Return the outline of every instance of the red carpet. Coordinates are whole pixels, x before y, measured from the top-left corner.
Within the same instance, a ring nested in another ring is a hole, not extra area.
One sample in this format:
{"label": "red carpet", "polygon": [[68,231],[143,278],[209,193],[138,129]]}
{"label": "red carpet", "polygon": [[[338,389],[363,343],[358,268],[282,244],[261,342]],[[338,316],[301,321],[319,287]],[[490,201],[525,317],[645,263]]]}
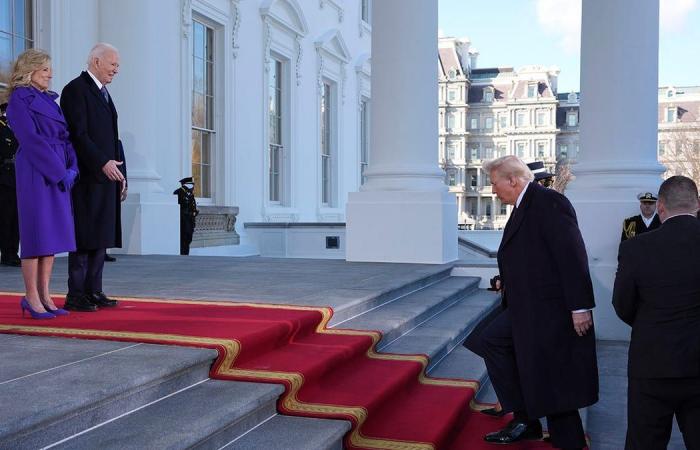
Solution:
{"label": "red carpet", "polygon": [[[219,356],[211,370],[211,377],[217,379],[283,383],[287,390],[277,403],[280,413],[301,416],[352,420],[353,428],[344,439],[347,448],[386,449],[496,449],[482,440],[484,434],[501,428],[508,420],[492,418],[475,412],[472,400],[479,383],[460,380],[440,379],[425,376],[426,356],[376,353],[374,348],[380,337],[380,333],[369,331],[326,329],[333,311],[329,308],[214,302],[174,301],[135,299],[123,300],[117,308],[91,313],[76,313],[50,320],[22,319],[19,305],[20,295],[0,293],[0,333],[43,335],[180,345],[218,349]],[[522,450],[552,448],[547,442],[535,441],[510,445],[508,449]]]}

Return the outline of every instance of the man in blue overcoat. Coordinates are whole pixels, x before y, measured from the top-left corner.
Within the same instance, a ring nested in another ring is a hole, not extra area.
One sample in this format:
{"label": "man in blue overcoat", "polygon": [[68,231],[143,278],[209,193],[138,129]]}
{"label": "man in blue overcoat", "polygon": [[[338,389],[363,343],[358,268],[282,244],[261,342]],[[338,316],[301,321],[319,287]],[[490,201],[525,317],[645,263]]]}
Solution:
{"label": "man in blue overcoat", "polygon": [[489,162],[483,166],[490,174],[493,190],[502,202],[516,206],[506,226],[498,252],[498,264],[502,282],[503,310],[486,328],[481,335],[484,356],[492,383],[504,409],[515,413],[513,420],[503,429],[484,436],[487,442],[506,444],[524,439],[537,439],[543,437],[538,418],[546,416],[552,443],[557,448],[582,449],[586,444],[578,409],[594,404],[598,398],[598,380],[594,333],[591,309],[595,306],[585,247],[578,227],[574,208],[563,195],[532,182],[533,176],[527,166],[515,156],[506,156]]}
{"label": "man in blue overcoat", "polygon": [[74,210],[77,251],[69,253],[69,275],[66,308],[81,311],[94,311],[100,308],[117,306],[117,301],[106,296],[102,288],[102,275],[107,248],[122,247],[120,202],[126,197],[126,172],[123,149],[119,139],[116,108],[106,87],[119,71],[119,52],[109,44],[100,43],[93,47],[88,58],[88,69],[66,85],[62,91],[61,104],[69,126],[70,136],[78,158],[81,176],[73,191],[72,197]]}

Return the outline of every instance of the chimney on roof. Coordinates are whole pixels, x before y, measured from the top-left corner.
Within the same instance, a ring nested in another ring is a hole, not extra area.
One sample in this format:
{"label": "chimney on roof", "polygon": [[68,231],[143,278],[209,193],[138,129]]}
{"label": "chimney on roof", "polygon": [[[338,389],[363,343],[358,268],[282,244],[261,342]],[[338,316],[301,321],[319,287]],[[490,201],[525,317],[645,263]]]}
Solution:
{"label": "chimney on roof", "polygon": [[469,53],[469,62],[470,70],[473,70],[477,68],[477,61],[479,54],[479,53],[476,49],[472,49]]}

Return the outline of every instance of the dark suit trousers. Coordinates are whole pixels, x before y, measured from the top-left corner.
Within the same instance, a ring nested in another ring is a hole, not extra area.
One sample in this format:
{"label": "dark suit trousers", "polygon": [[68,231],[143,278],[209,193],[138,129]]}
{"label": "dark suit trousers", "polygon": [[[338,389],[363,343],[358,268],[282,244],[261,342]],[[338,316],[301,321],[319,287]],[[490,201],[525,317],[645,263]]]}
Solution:
{"label": "dark suit trousers", "polygon": [[69,277],[68,282],[68,294],[72,296],[102,292],[102,276],[106,249],[96,249],[94,250],[80,250],[69,253],[68,264]]}
{"label": "dark suit trousers", "polygon": [[[511,321],[507,308],[493,320],[484,330],[481,337],[487,370],[497,396],[503,407],[507,411],[512,411],[518,416],[522,416],[527,409],[520,384],[520,377],[518,371],[512,334]],[[568,411],[547,416],[548,428],[553,446],[559,448],[582,448],[586,446],[585,436],[578,411]]]}
{"label": "dark suit trousers", "polygon": [[15,189],[4,185],[0,185],[0,250],[2,261],[11,261],[17,258],[19,246],[19,231],[16,193]]}
{"label": "dark suit trousers", "polygon": [[687,450],[700,450],[700,377],[688,378],[647,379],[643,378],[629,378],[628,391],[628,426],[625,450],[645,450],[666,449],[671,435],[673,417],[675,413]]}

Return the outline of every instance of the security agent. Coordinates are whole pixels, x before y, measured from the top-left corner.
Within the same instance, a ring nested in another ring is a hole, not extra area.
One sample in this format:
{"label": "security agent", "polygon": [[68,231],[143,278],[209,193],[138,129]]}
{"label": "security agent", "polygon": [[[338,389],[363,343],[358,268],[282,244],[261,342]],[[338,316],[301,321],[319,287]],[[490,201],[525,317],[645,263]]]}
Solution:
{"label": "security agent", "polygon": [[180,255],[189,255],[190,247],[196,223],[196,218],[199,213],[194,192],[194,183],[192,177],[185,177],[180,180],[181,187],[175,190],[173,194],[178,196],[178,203],[180,206]]}
{"label": "security agent", "polygon": [[640,208],[641,214],[629,217],[624,220],[621,238],[621,242],[634,237],[638,235],[658,228],[661,224],[660,220],[656,212],[656,207],[657,197],[650,192],[639,193],[637,197],[640,202]]}
{"label": "security agent", "polygon": [[18,215],[16,195],[15,162],[15,157],[18,147],[18,143],[12,131],[8,125],[4,114],[8,103],[3,103],[0,107],[0,159],[0,264],[17,267],[22,266],[18,255],[19,243],[19,236]]}
{"label": "security agent", "polygon": [[535,178],[534,179],[535,182],[547,188],[551,188],[553,184],[555,175],[546,171],[543,161],[537,161],[526,164],[533,174]]}

